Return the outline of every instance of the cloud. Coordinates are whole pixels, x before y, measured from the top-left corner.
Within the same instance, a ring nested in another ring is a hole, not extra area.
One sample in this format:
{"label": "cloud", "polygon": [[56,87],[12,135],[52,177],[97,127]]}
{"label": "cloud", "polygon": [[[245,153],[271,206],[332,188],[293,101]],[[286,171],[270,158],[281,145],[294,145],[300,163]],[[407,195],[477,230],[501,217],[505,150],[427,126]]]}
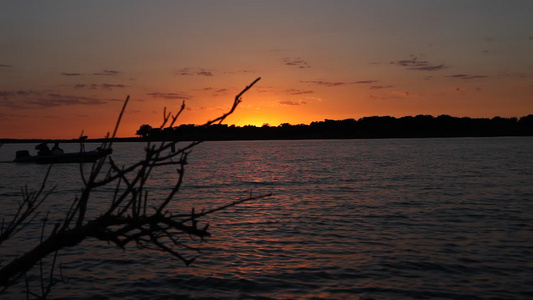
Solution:
{"label": "cloud", "polygon": [[92,97],[84,97],[58,93],[53,91],[47,90],[39,91],[27,90],[5,91],[0,91],[0,106],[18,109],[25,109],[46,108],[64,106],[83,105],[81,106],[90,105],[103,105],[111,101],[122,101],[124,100],[112,99],[104,99]]}
{"label": "cloud", "polygon": [[16,109],[26,109],[27,107],[20,101],[13,101],[9,99],[0,99],[0,107],[4,107]]}
{"label": "cloud", "polygon": [[[383,96],[369,95],[369,98],[373,100],[384,100],[397,99],[401,99],[407,97],[409,97],[404,94],[398,93],[393,93],[393,96]],[[407,92],[403,92],[408,94],[410,94]],[[402,95],[400,96],[396,95],[398,94]]]}
{"label": "cloud", "polygon": [[467,90],[463,88],[456,87],[455,86],[454,91],[460,94],[466,94],[467,92]]}
{"label": "cloud", "polygon": [[286,65],[291,66],[295,66],[302,69],[306,68],[310,68],[310,65],[304,60],[298,57],[296,58],[292,58],[286,57],[283,59],[283,63]]}
{"label": "cloud", "polygon": [[32,105],[36,105],[42,107],[56,107],[61,106],[84,105],[102,105],[107,103],[107,101],[100,99],[96,98],[84,97],[65,95],[54,93],[49,93],[42,96],[36,100],[32,100],[26,101],[27,104]]}
{"label": "cloud", "polygon": [[10,65],[0,64],[0,68],[11,68],[14,66]]}
{"label": "cloud", "polygon": [[172,93],[153,92],[152,93],[148,93],[146,94],[155,98],[171,99],[175,99],[186,100],[190,99],[190,97],[184,94]]}
{"label": "cloud", "polygon": [[237,71],[227,71],[222,73],[227,74],[232,74],[247,73],[256,73],[255,71],[249,70],[239,70]]}
{"label": "cloud", "polygon": [[410,92],[406,91],[394,91],[393,94],[403,97],[407,98],[408,97],[412,97],[415,95]]}
{"label": "cloud", "polygon": [[327,87],[340,86],[348,84],[347,82],[330,82],[319,80],[315,80],[311,81],[299,81],[302,83],[310,84],[314,85],[327,86]]}
{"label": "cloud", "polygon": [[128,87],[128,86],[121,84],[112,84],[105,83],[101,84],[89,84],[91,85],[85,84],[78,84],[73,87],[76,89],[86,89],[105,90],[111,90],[115,88],[124,88]]}
{"label": "cloud", "polygon": [[114,88],[124,88],[128,87],[128,86],[121,84],[112,84],[102,83],[104,84],[100,84],[99,86],[101,89],[110,90]]}
{"label": "cloud", "polygon": [[277,102],[281,105],[288,105],[293,106],[304,105],[308,103],[306,102],[301,100],[297,102],[295,101],[285,100],[281,100]]}
{"label": "cloud", "polygon": [[386,86],[376,85],[372,86],[371,85],[370,89],[383,89],[395,87],[391,85]]}
{"label": "cloud", "polygon": [[375,80],[367,80],[351,82],[332,82],[320,80],[313,80],[311,81],[301,81],[299,82],[309,84],[316,85],[330,87],[346,85],[357,84],[368,84],[378,82]]}
{"label": "cloud", "polygon": [[201,76],[213,76],[212,72],[206,71],[201,71],[196,73],[198,74],[196,75]]}
{"label": "cloud", "polygon": [[458,74],[454,74],[456,75],[445,76],[447,77],[461,79],[465,80],[472,79],[485,78],[488,76],[480,75],[474,75]]}
{"label": "cloud", "polygon": [[[460,94],[465,94],[469,93],[469,90],[465,88],[457,87],[453,87],[452,90],[453,91]],[[477,87],[473,89],[476,92],[480,92],[482,91],[481,88]],[[470,91],[472,91],[471,89]]]}
{"label": "cloud", "polygon": [[15,92],[11,91],[0,91],[0,97],[4,97],[13,96],[15,95]]}
{"label": "cloud", "polygon": [[402,66],[407,68],[407,70],[422,71],[437,71],[445,68],[446,67],[442,64],[431,64],[427,61],[423,60],[418,60],[417,56],[411,55],[411,58],[406,60],[402,60],[391,62],[391,64]]}
{"label": "cloud", "polygon": [[177,75],[186,76],[213,76],[213,75],[212,71],[209,71],[205,69],[201,68],[183,68],[179,70],[178,69]]}
{"label": "cloud", "polygon": [[191,69],[189,68],[185,68],[178,70],[178,73],[176,74],[183,76],[192,76],[195,74],[189,70]]}
{"label": "cloud", "polygon": [[436,71],[440,70],[444,68],[444,65],[442,64],[438,65],[434,65],[430,66],[431,65],[418,67],[408,68],[408,70],[426,71]]}
{"label": "cloud", "polygon": [[37,95],[41,95],[41,94],[36,92],[30,91],[19,90],[15,91],[9,91],[3,90],[5,91],[0,91],[0,97],[4,98],[11,97],[22,96]]}
{"label": "cloud", "polygon": [[3,90],[5,91],[0,91],[0,106],[12,108],[17,109],[25,109],[30,108],[25,104],[27,104],[25,100],[38,97],[42,95],[37,92],[21,90],[15,91]]}
{"label": "cloud", "polygon": [[518,72],[513,72],[511,73],[507,72],[503,72],[499,71],[497,75],[498,77],[502,77],[519,78],[527,78],[532,76],[526,73]]}
{"label": "cloud", "polygon": [[217,93],[225,93],[229,92],[229,89],[225,88],[216,89],[214,88],[208,88],[208,89],[213,91]]}
{"label": "cloud", "polygon": [[[93,73],[89,75],[102,76],[114,76],[119,74],[121,72],[117,71],[109,70],[104,70],[103,72]],[[85,75],[87,74],[80,73],[76,73],[62,72],[61,75],[66,76],[80,76]]]}
{"label": "cloud", "polygon": [[104,70],[103,72],[95,73],[91,74],[93,75],[104,76],[112,76],[117,75],[121,72],[118,71],[110,70]]}
{"label": "cloud", "polygon": [[200,91],[213,92],[213,96],[228,95],[230,91],[229,89],[223,88],[218,88],[209,87],[201,89],[200,90]]}
{"label": "cloud", "polygon": [[286,94],[296,95],[309,94],[314,93],[314,91],[308,90],[289,89],[288,89],[283,92]]}
{"label": "cloud", "polygon": [[0,112],[0,119],[4,120],[15,119],[23,119],[28,118],[28,116],[24,114],[18,114],[6,113]]}

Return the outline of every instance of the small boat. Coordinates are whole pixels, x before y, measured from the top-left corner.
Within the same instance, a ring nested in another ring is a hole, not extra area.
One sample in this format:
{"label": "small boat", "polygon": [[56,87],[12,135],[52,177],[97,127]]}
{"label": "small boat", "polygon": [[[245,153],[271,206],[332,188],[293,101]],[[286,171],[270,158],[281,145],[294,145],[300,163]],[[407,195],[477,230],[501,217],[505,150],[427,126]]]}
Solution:
{"label": "small boat", "polygon": [[89,151],[85,151],[66,153],[57,153],[41,154],[33,156],[26,150],[21,150],[16,152],[16,157],[14,162],[21,163],[37,163],[41,164],[60,163],[88,163],[93,162],[112,153],[112,149],[108,148],[108,149],[97,148],[96,150]]}

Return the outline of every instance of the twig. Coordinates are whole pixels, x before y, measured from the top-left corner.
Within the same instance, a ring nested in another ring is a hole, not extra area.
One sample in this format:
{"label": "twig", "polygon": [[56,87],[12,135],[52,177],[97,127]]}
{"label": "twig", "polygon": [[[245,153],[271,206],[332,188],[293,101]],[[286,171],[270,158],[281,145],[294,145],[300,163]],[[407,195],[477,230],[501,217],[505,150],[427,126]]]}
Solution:
{"label": "twig", "polygon": [[[193,141],[176,150],[177,141],[161,142],[157,147],[148,140],[143,160],[126,167],[118,167],[112,158],[108,158],[107,172],[102,172],[106,159],[101,159],[92,164],[89,175],[85,177],[83,167],[80,163],[80,171],[84,186],[80,196],[75,197],[61,224],[56,224],[47,237],[44,236],[47,216],[43,219],[40,243],[32,249],[20,255],[0,268],[0,287],[4,290],[22,276],[33,267],[39,265],[41,277],[40,296],[30,292],[27,280],[27,295],[44,298],[59,280],[53,279],[58,253],[63,248],[75,246],[90,237],[109,242],[123,249],[129,242],[135,242],[138,247],[163,251],[181,260],[188,266],[196,257],[189,258],[180,251],[195,251],[199,252],[199,248],[190,246],[180,240],[180,236],[203,239],[210,235],[208,223],[202,228],[198,227],[198,218],[202,217],[241,203],[270,196],[270,194],[246,198],[209,210],[196,213],[193,208],[192,213],[185,215],[172,214],[166,210],[182,186],[188,156],[191,149],[203,141]],[[37,193],[24,192],[24,204],[20,206],[14,221],[7,225],[2,224],[2,235],[8,237],[21,226],[19,221],[36,216],[35,207],[47,198],[49,193],[43,194],[50,169]],[[176,180],[164,199],[151,200],[149,205],[147,185],[155,167],[168,166],[177,166]],[[93,190],[112,183],[116,186],[108,205],[97,217],[87,215],[87,209]],[[215,123],[220,123],[228,116],[233,113],[242,100],[242,95],[261,79],[257,78],[236,96],[229,111],[201,126],[208,126]],[[111,137],[107,134],[106,139],[102,144],[102,149],[110,149],[129,99],[129,95],[125,101]],[[168,124],[172,127],[185,108],[184,101],[177,114],[167,113],[164,109],[162,126]],[[43,259],[53,254],[48,280],[45,280]]]}

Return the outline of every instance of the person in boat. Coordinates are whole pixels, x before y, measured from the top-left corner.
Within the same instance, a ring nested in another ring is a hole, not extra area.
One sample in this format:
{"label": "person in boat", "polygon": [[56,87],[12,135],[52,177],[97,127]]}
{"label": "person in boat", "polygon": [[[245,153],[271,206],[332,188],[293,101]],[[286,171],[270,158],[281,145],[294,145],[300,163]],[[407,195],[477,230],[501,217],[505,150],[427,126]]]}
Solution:
{"label": "person in boat", "polygon": [[54,146],[51,151],[51,154],[56,156],[58,155],[62,155],[64,153],[63,148],[62,150],[59,146],[59,143],[57,142],[55,142]]}
{"label": "person in boat", "polygon": [[42,156],[46,155],[50,155],[51,153],[51,151],[48,146],[46,142],[45,142],[36,146],[35,149],[38,150],[38,155]]}

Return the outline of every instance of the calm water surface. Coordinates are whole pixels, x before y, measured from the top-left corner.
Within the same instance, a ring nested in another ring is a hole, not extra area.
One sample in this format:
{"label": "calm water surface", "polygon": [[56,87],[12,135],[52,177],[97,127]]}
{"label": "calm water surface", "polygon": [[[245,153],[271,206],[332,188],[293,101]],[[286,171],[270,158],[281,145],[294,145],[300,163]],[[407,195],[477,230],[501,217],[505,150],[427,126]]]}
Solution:
{"label": "calm water surface", "polygon": [[[87,241],[78,247],[64,251],[61,259],[65,276],[69,281],[56,287],[50,297],[55,299],[325,299],[533,299],[533,137],[522,138],[494,138],[292,141],[209,142],[199,146],[190,155],[183,189],[176,199],[173,210],[207,209],[255,194],[272,192],[275,196],[235,207],[206,218],[213,236],[201,244],[202,251],[196,262],[189,267],[167,255],[129,248],[124,251],[96,241]],[[36,189],[48,166],[1,163],[0,168],[0,205],[7,216],[20,200],[20,188],[26,184]],[[65,208],[80,189],[79,165],[58,165],[53,167],[49,185],[57,185],[56,191],[45,205],[53,218],[60,218]],[[114,145],[113,159],[120,164],[136,161],[142,154],[144,144],[120,143]],[[151,182],[150,197],[163,197],[175,177],[175,169],[165,169],[155,174]],[[0,257],[9,258],[22,248],[31,246],[29,233],[0,248]],[[0,161],[11,160],[18,149],[32,149],[34,145],[7,144],[0,148]],[[108,201],[111,189],[107,188],[95,195],[93,209]],[[17,298],[22,287],[16,286],[5,297]],[[67,149],[76,145],[63,145]]]}

